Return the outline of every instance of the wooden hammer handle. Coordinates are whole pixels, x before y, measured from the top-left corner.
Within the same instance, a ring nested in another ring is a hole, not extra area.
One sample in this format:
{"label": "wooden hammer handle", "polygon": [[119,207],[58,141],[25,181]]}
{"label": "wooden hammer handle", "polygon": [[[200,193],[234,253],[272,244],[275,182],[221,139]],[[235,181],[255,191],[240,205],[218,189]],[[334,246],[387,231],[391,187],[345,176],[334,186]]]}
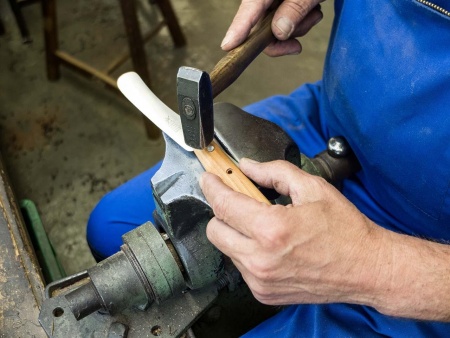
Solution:
{"label": "wooden hammer handle", "polygon": [[234,82],[247,67],[275,38],[272,32],[271,23],[276,9],[274,9],[264,18],[258,27],[254,29],[243,43],[226,54],[216,65],[210,73],[210,77],[212,85],[212,90],[214,98]]}

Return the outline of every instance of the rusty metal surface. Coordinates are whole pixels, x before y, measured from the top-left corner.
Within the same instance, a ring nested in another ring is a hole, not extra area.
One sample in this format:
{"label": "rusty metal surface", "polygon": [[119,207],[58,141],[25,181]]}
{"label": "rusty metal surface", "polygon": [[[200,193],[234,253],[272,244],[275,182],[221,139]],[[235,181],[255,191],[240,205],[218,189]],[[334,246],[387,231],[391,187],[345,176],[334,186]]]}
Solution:
{"label": "rusty metal surface", "polygon": [[0,337],[46,337],[44,330],[40,326],[38,320],[39,308],[43,298],[44,286],[39,267],[10,185],[5,170],[0,154]]}

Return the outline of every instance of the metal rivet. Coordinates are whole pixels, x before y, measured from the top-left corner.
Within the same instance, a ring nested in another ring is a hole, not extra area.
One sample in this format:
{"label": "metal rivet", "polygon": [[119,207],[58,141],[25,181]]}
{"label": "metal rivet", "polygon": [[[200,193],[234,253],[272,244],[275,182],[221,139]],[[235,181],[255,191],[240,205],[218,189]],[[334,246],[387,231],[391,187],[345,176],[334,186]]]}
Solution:
{"label": "metal rivet", "polygon": [[194,120],[196,116],[196,110],[194,102],[190,98],[186,97],[182,100],[182,110],[185,117],[190,120]]}
{"label": "metal rivet", "polygon": [[184,111],[186,115],[186,116],[191,117],[194,115],[194,109],[193,107],[189,105],[185,105],[184,107]]}
{"label": "metal rivet", "polygon": [[208,147],[206,148],[208,152],[211,152],[215,150],[213,149],[215,149],[213,145],[208,145],[210,146],[206,146]]}

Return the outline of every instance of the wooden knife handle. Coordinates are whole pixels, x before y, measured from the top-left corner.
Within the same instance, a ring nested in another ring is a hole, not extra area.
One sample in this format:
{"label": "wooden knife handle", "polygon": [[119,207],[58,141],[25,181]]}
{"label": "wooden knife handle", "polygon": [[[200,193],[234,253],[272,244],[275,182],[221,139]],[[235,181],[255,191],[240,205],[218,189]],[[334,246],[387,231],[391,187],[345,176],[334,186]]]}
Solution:
{"label": "wooden knife handle", "polygon": [[271,205],[271,204],[261,192],[257,188],[240,170],[222,149],[214,140],[207,148],[201,150],[195,149],[194,151],[196,155],[206,171],[215,174],[221,178],[223,182],[235,191],[242,193],[259,201]]}
{"label": "wooden knife handle", "polygon": [[[226,54],[216,65],[210,73],[210,77],[212,85],[213,99],[234,82],[247,67],[275,38],[272,32],[271,25],[273,17],[279,2],[274,7],[253,31],[243,43]],[[272,205],[267,199],[250,180],[246,177],[229,157],[214,140],[207,148],[201,150],[195,149],[193,150],[206,171],[215,174],[221,178],[223,182],[235,191],[239,192],[266,204]]]}
{"label": "wooden knife handle", "polygon": [[272,32],[271,24],[276,8],[275,8],[263,19],[259,26],[254,29],[243,43],[226,54],[216,65],[210,73],[210,77],[212,85],[213,99],[234,82],[247,67],[275,38]]}

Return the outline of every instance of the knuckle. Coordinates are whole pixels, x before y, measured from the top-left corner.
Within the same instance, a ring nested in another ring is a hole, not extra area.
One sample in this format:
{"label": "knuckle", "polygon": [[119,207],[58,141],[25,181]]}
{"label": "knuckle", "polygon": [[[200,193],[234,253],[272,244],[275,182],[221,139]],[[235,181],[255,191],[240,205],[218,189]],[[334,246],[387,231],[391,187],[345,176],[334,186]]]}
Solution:
{"label": "knuckle", "polygon": [[252,293],[257,300],[263,303],[264,303],[268,302],[272,295],[270,288],[260,283],[253,282],[249,287],[252,292]]}
{"label": "knuckle", "polygon": [[266,216],[266,218],[270,221],[265,223],[265,225],[256,235],[258,240],[260,244],[263,248],[268,250],[277,251],[285,246],[289,238],[289,232],[286,226],[287,221],[285,221],[285,211],[283,206],[275,205],[270,208],[270,210]]}
{"label": "knuckle", "polygon": [[292,191],[293,197],[300,200],[304,202],[310,202],[314,201],[325,200],[327,196],[327,192],[329,188],[329,184],[326,180],[321,177],[308,174],[303,171],[303,183],[299,185],[294,186]]}
{"label": "knuckle", "polygon": [[278,178],[275,178],[273,181],[273,186],[276,191],[284,191],[289,190],[289,183],[285,181]]}
{"label": "knuckle", "polygon": [[216,217],[222,220],[225,218],[229,210],[229,198],[228,193],[223,193],[221,194],[220,194],[212,201],[211,206],[213,210]]}
{"label": "knuckle", "polygon": [[289,162],[288,162],[284,160],[276,160],[272,162],[272,164],[274,167],[274,169],[278,169],[279,170],[283,168],[287,165],[288,165]]}
{"label": "knuckle", "polygon": [[323,178],[318,176],[312,176],[312,180],[310,182],[312,186],[311,188],[315,190],[312,191],[322,192],[328,188],[329,187],[329,183]]}
{"label": "knuckle", "polygon": [[287,161],[279,160],[275,160],[277,161],[272,162],[272,166],[271,171],[274,172],[280,173],[284,173],[284,175],[278,175],[273,178],[273,182],[272,183],[276,191],[283,191],[287,189],[288,189],[289,182],[290,183],[288,179],[285,179],[289,176],[288,172],[292,169]]}
{"label": "knuckle", "polygon": [[280,229],[275,229],[275,227],[269,227],[265,229],[260,231],[259,236],[259,240],[262,247],[269,250],[276,250],[283,245],[284,241],[284,235],[282,230]]}
{"label": "knuckle", "polygon": [[283,4],[284,8],[288,11],[294,12],[296,15],[296,19],[299,21],[303,19],[308,13],[311,9],[311,1],[293,0],[291,1],[287,1],[283,2]]}
{"label": "knuckle", "polygon": [[238,12],[235,18],[237,21],[242,22],[250,23],[250,27],[251,26],[255,25],[259,18],[267,7],[267,1],[253,0],[243,0],[240,5]]}
{"label": "knuckle", "polygon": [[323,19],[323,13],[319,10],[314,9],[298,26],[299,27],[295,30],[294,35],[298,37],[301,37],[305,35],[317,24]]}
{"label": "knuckle", "polygon": [[316,186],[319,188],[323,188],[327,186],[328,184],[326,180],[322,177],[318,176],[312,176],[312,178],[311,182]]}
{"label": "knuckle", "polygon": [[254,11],[260,11],[264,10],[265,5],[266,1],[254,0],[242,0],[240,7],[243,8],[248,8]]}
{"label": "knuckle", "polygon": [[255,279],[261,282],[269,282],[274,280],[274,270],[272,266],[268,261],[260,259],[261,258],[255,257],[257,258],[250,258],[248,262],[248,266],[247,268],[250,273],[255,277]]}
{"label": "knuckle", "polygon": [[206,229],[206,233],[208,240],[212,241],[210,242],[215,242],[215,235],[216,233],[213,221],[211,220],[207,225]]}

